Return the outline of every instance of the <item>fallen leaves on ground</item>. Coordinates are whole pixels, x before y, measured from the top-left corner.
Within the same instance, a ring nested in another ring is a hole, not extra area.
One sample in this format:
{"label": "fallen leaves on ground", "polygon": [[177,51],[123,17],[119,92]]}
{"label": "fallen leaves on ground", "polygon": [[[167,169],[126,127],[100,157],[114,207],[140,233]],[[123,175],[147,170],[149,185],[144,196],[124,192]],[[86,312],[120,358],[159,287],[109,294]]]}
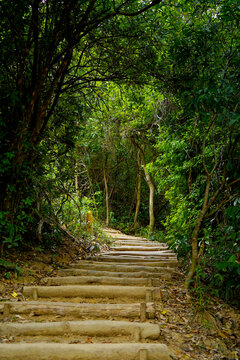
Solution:
{"label": "fallen leaves on ground", "polygon": [[157,310],[157,318],[160,324],[162,341],[167,344],[172,353],[172,359],[218,360],[232,360],[240,358],[240,314],[238,310],[232,308],[217,298],[209,298],[208,304],[201,308],[198,303],[187,296],[183,284],[183,276],[178,276],[173,280],[164,283],[163,288],[166,294],[161,305],[160,303]]}

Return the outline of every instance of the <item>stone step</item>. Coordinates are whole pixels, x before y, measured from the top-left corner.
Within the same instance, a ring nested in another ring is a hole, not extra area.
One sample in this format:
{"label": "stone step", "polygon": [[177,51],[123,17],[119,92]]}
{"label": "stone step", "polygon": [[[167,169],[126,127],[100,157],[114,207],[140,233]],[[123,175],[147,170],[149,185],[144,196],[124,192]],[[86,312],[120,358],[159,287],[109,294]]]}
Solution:
{"label": "stone step", "polygon": [[103,360],[124,360],[122,359],[131,360],[171,360],[166,345],[160,344],[138,343],[102,344],[56,344],[40,343],[28,344],[24,343],[22,344],[0,344],[0,348],[1,360],[48,360]]}

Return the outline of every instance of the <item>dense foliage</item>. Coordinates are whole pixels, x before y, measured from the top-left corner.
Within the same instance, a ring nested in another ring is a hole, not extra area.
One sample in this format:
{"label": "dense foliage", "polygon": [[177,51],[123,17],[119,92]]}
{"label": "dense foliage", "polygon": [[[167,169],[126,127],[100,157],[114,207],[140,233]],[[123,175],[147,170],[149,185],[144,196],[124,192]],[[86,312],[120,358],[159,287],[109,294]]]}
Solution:
{"label": "dense foliage", "polygon": [[[1,219],[1,250],[6,243],[11,247],[27,238],[27,242],[34,237],[36,225],[41,219],[38,209],[38,193],[42,193],[39,178],[44,169],[46,158],[40,143],[45,141],[52,126],[71,137],[72,129],[64,131],[64,127],[71,127],[71,123],[77,122],[80,109],[84,105],[87,89],[90,94],[98,81],[121,81],[129,79],[134,80],[141,69],[137,65],[143,46],[142,39],[144,35],[148,36],[149,29],[144,29],[144,21],[147,14],[160,0],[145,3],[134,0],[120,1],[82,1],[68,0],[64,1],[46,0],[13,1],[5,0],[0,3],[1,29],[1,118],[1,196],[0,201]],[[68,96],[79,96],[79,101],[74,112],[76,118],[69,122],[66,112],[56,118],[56,105],[64,101],[64,93]]]}
{"label": "dense foliage", "polygon": [[[239,28],[240,8],[236,0],[203,1],[103,1],[33,1],[2,1],[0,5],[1,17],[1,133],[1,195],[0,204],[1,252],[19,246],[52,246],[63,234],[80,238],[86,235],[86,213],[91,209],[96,219],[128,232],[136,231],[159,241],[167,241],[187,268],[186,287],[192,287],[199,292],[201,282],[215,294],[236,302],[239,293],[240,267],[240,197],[239,192],[240,170],[239,121],[240,41]],[[96,220],[95,238],[99,232]]]}

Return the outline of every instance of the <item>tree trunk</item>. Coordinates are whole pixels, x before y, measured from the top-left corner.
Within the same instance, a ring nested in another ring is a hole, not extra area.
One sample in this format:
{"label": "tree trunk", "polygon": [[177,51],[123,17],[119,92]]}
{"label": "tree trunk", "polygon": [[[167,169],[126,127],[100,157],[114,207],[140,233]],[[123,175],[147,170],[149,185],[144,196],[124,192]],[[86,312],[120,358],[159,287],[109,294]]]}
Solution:
{"label": "tree trunk", "polygon": [[77,172],[77,167],[75,164],[75,173],[74,177],[75,183],[75,191],[78,196],[79,193],[79,186],[78,182],[79,178]]}
{"label": "tree trunk", "polygon": [[136,195],[136,206],[134,220],[134,228],[135,230],[138,226],[138,216],[140,207],[141,197],[141,170],[142,172],[141,164],[142,166],[141,161],[140,151],[139,149],[137,156],[138,171],[137,178]]}
{"label": "tree trunk", "polygon": [[103,172],[104,178],[105,191],[106,199],[106,225],[109,226],[109,193],[107,177],[107,172],[106,168],[107,164],[107,155],[105,159]]}
{"label": "tree trunk", "polygon": [[90,190],[91,195],[92,193],[93,203],[94,201],[94,206],[96,214],[98,214],[98,210],[97,208],[95,195],[92,182],[87,165],[86,167],[86,171],[88,179]]}
{"label": "tree trunk", "polygon": [[210,185],[211,176],[208,176],[207,179],[206,188],[205,186],[204,200],[202,208],[200,213],[196,221],[191,240],[192,246],[192,261],[191,266],[185,280],[185,286],[188,290],[190,283],[195,273],[199,258],[198,240],[199,230],[200,232],[202,222],[206,213],[208,209],[208,201]]}
{"label": "tree trunk", "polygon": [[134,138],[131,139],[135,147],[136,147],[139,149],[139,153],[141,158],[141,164],[143,167],[144,172],[145,176],[145,179],[149,188],[149,233],[150,235],[153,231],[154,226],[155,222],[154,211],[154,186],[151,179],[150,175],[147,170],[146,167],[145,160],[144,145],[143,147],[136,142]]}
{"label": "tree trunk", "polygon": [[150,235],[153,231],[154,226],[155,222],[154,209],[154,186],[151,180],[150,174],[148,173],[144,164],[143,169],[144,167],[145,178],[149,188],[149,233]]}

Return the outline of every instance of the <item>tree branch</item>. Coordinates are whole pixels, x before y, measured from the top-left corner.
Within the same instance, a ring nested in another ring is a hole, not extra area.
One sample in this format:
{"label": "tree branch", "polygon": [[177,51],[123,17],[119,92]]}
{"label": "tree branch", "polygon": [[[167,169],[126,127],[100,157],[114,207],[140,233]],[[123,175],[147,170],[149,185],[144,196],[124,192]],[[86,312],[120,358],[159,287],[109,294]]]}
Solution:
{"label": "tree branch", "polygon": [[161,0],[153,0],[152,3],[151,3],[147,6],[135,12],[130,13],[117,10],[117,8],[115,11],[117,15],[128,16],[135,16],[139,15],[154,6],[161,3],[163,1]]}
{"label": "tree branch", "polygon": [[45,98],[45,100],[41,109],[41,113],[40,114],[37,118],[36,123],[34,129],[32,133],[31,140],[32,144],[35,144],[38,138],[42,125],[42,121],[45,115],[47,109],[50,103],[52,95],[57,84],[62,75],[68,66],[70,62],[72,54],[72,50],[70,49],[68,53],[65,56],[62,62],[62,63],[58,69],[50,87]]}
{"label": "tree branch", "polygon": [[39,31],[38,26],[39,28],[38,19],[38,14],[39,0],[33,0],[32,7],[32,21],[33,37],[34,47],[33,56],[33,60],[32,79],[32,86],[33,88],[36,82],[38,70],[38,45]]}
{"label": "tree branch", "polygon": [[213,210],[208,214],[207,213],[205,217],[208,218],[212,216],[213,215],[222,208],[222,206],[229,202],[234,198],[232,197],[228,198],[230,199],[226,199],[219,203],[219,205]]}

